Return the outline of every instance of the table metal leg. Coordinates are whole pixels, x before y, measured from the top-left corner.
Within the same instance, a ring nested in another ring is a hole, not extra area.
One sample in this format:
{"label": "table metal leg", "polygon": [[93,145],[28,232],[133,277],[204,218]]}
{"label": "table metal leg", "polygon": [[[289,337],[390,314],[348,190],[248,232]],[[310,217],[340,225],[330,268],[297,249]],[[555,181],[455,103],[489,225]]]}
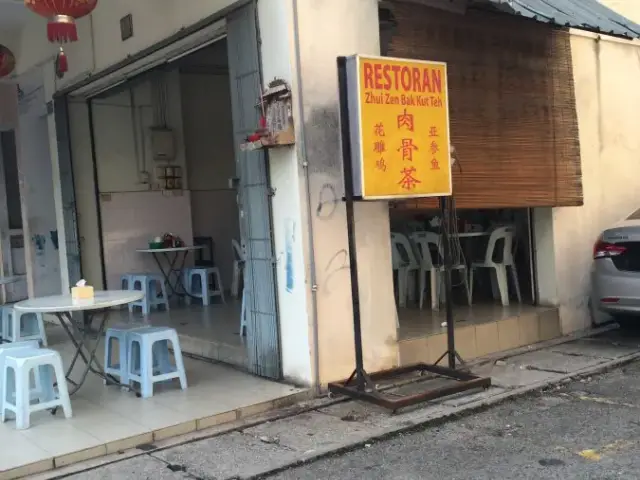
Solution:
{"label": "table metal leg", "polygon": [[[176,296],[182,298],[187,296],[193,299],[198,298],[191,295],[187,290],[183,281],[183,274],[187,258],[189,253],[187,250],[183,252],[175,252],[173,258],[171,258],[168,252],[162,252],[168,266],[168,270],[163,269],[163,264],[157,254],[153,252],[153,256],[166,282],[169,296]],[[175,278],[175,281],[172,280],[172,274]],[[177,263],[180,268],[175,268]]]}
{"label": "table metal leg", "polygon": [[[73,320],[72,316],[67,313],[56,314],[60,321],[61,325],[67,334],[76,349],[72,362],[66,374],[66,379],[74,387],[68,392],[71,396],[80,389],[86,380],[89,372],[93,373],[106,381],[108,385],[116,385],[129,389],[129,386],[120,384],[115,378],[105,374],[103,366],[96,357],[97,351],[110,313],[106,311],[102,313],[102,318],[98,327],[98,337],[91,349],[86,345],[87,335],[87,331],[82,332]],[[75,381],[70,378],[74,367],[78,358],[82,359],[86,366],[79,381]]]}

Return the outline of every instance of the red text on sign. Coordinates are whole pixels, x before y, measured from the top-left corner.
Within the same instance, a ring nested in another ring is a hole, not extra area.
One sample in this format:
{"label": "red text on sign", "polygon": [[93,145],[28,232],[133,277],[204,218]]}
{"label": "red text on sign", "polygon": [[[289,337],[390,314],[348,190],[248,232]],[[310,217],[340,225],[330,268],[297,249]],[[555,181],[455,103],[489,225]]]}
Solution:
{"label": "red text on sign", "polygon": [[402,90],[406,92],[417,92],[442,93],[442,71],[428,67],[413,67],[367,62],[363,62],[364,78],[364,85],[365,89],[387,90]]}

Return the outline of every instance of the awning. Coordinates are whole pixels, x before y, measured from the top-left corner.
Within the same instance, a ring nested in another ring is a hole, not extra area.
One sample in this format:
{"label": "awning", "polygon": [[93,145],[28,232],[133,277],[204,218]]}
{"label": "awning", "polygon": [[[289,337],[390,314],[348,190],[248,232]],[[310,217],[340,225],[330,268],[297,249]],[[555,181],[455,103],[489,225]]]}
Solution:
{"label": "awning", "polygon": [[523,16],[540,22],[553,24],[562,27],[569,27],[599,33],[628,38],[640,38],[640,25],[617,13],[602,4],[597,0],[471,0],[469,5],[487,8],[510,14]]}

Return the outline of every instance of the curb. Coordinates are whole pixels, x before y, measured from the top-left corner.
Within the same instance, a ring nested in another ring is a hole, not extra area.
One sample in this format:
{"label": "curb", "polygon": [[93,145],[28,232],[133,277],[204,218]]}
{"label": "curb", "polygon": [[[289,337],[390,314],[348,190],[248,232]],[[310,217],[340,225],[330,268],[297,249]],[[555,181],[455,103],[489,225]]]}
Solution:
{"label": "curb", "polygon": [[433,413],[432,418],[426,418],[418,420],[410,420],[398,427],[392,427],[365,439],[345,444],[341,446],[315,452],[306,458],[289,464],[285,466],[281,466],[253,475],[233,477],[233,480],[262,480],[287,470],[310,464],[325,458],[346,453],[367,447],[370,443],[379,442],[403,434],[422,430],[426,427],[442,424],[454,419],[463,417],[483,410],[515,397],[519,397],[552,386],[566,383],[577,378],[603,373],[611,369],[631,362],[640,358],[640,352],[636,352],[606,362],[569,373],[550,380],[546,380],[507,391],[457,407],[451,407],[451,411],[444,414]]}

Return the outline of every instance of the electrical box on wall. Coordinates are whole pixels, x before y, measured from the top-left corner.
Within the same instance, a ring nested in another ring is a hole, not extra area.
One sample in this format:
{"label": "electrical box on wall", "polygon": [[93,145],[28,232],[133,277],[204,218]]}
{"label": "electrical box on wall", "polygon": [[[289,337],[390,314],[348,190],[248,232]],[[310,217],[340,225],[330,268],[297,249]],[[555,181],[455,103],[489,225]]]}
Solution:
{"label": "electrical box on wall", "polygon": [[169,162],[174,160],[176,155],[175,138],[173,130],[166,128],[151,128],[151,140],[152,154],[155,161],[167,161]]}

